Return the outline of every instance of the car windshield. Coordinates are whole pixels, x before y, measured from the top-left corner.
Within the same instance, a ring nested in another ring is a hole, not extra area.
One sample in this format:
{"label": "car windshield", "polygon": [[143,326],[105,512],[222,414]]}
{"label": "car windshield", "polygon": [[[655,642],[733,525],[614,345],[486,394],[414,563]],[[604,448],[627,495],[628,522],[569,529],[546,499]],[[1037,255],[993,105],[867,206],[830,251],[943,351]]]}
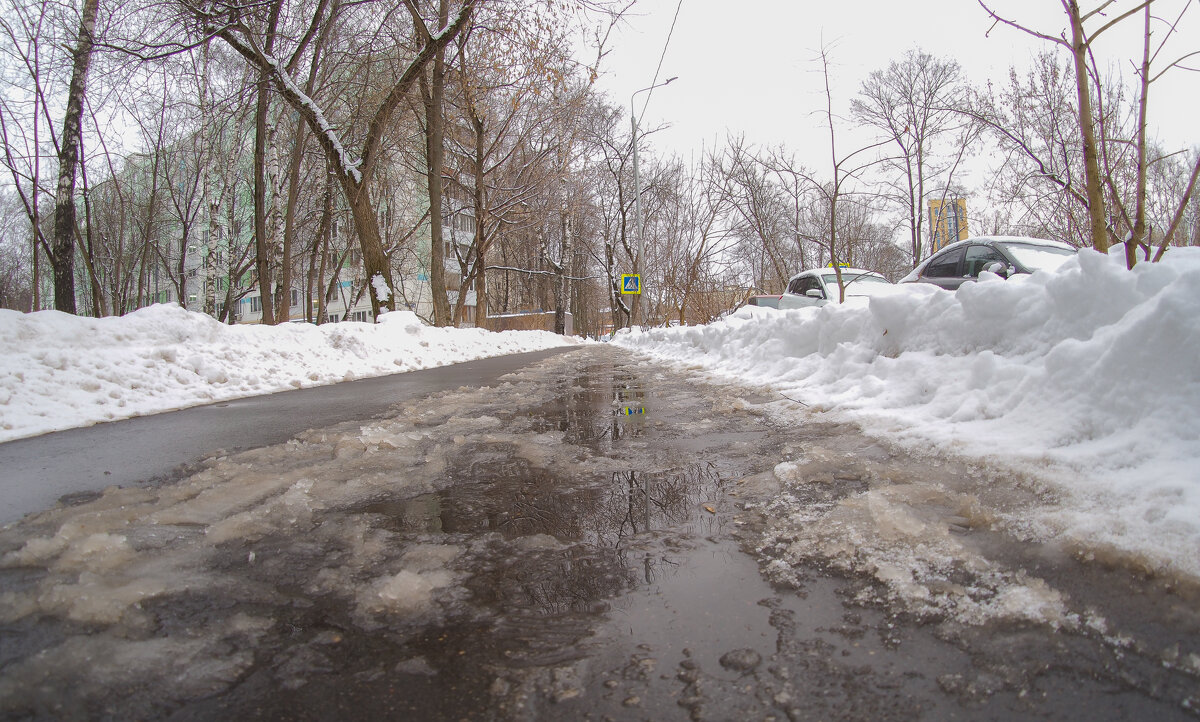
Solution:
{"label": "car windshield", "polygon": [[[887,280],[877,275],[851,272],[843,272],[843,283],[848,285],[852,284],[865,284],[869,283],[884,284],[891,284]],[[833,287],[837,287],[837,276],[834,272],[822,275],[823,282],[828,286]]]}
{"label": "car windshield", "polygon": [[1007,242],[999,245],[1021,264],[1031,271],[1052,271],[1058,268],[1077,252],[1075,250],[1056,246]]}

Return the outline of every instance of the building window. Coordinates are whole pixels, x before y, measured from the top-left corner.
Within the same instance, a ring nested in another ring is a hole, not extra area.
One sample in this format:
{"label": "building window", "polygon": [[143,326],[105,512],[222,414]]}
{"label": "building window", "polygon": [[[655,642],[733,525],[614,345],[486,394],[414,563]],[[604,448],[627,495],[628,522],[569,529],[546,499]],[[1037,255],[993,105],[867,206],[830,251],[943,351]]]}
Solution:
{"label": "building window", "polygon": [[355,311],[349,315],[349,320],[359,322],[368,322],[370,318],[370,311]]}
{"label": "building window", "polygon": [[297,307],[300,305],[300,301],[301,295],[299,289],[290,289],[291,301],[291,307]]}
{"label": "building window", "polygon": [[452,225],[455,230],[461,231],[467,233],[474,233],[476,227],[474,216],[461,212],[454,214],[452,221]]}
{"label": "building window", "polygon": [[328,314],[326,318],[326,323],[337,323],[339,320],[339,316],[336,314]]}
{"label": "building window", "polygon": [[250,303],[251,313],[262,313],[262,307],[261,298],[258,296],[254,296],[249,299]]}

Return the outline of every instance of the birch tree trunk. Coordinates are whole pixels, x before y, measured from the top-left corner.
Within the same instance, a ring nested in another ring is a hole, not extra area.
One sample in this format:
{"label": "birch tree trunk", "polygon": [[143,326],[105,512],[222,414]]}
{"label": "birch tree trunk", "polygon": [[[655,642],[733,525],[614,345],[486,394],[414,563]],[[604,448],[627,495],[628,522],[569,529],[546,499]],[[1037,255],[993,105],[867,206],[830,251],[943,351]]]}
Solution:
{"label": "birch tree trunk", "polygon": [[76,173],[78,161],[83,99],[86,91],[86,83],[94,42],[93,36],[98,9],[98,0],[85,0],[76,47],[73,51],[73,67],[61,137],[54,231],[51,260],[53,265],[56,310],[76,314],[74,269],[76,213],[75,202]]}

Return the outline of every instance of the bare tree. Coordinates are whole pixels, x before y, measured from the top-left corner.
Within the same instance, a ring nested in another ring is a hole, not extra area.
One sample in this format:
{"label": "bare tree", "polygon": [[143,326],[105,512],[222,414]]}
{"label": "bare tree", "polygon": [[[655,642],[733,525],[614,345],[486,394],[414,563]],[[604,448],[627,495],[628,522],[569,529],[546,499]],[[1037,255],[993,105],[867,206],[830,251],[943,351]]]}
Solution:
{"label": "bare tree", "polygon": [[[741,137],[727,139],[726,147],[718,160],[729,200],[729,212],[725,221],[740,242],[744,256],[754,260],[753,285],[764,291],[782,292],[789,276],[795,272],[796,251],[803,255],[802,242],[796,234],[789,237],[788,228],[795,229],[795,224],[789,222],[797,217],[789,206],[786,190],[797,190],[791,199],[798,199],[803,193],[798,187],[774,182],[772,176],[786,176],[794,167],[780,157],[778,163],[763,163]],[[782,157],[787,152],[780,148],[776,153]],[[789,243],[794,244],[794,249],[789,248]]]}
{"label": "bare tree", "polygon": [[[925,257],[924,206],[935,181],[941,181],[942,201],[972,141],[977,138],[981,128],[977,122],[955,111],[964,104],[964,87],[958,62],[936,58],[922,51],[909,50],[902,61],[892,61],[887,69],[872,72],[862,84],[858,98],[852,101],[853,116],[860,122],[878,130],[899,149],[897,156],[883,164],[901,175],[896,194],[905,215],[910,238],[911,262],[913,267]],[[945,145],[945,153],[939,154],[939,146]]]}
{"label": "bare tree", "polygon": [[53,147],[53,156],[59,153],[58,136],[51,117],[49,79],[59,71],[62,59],[54,49],[59,43],[66,44],[54,3],[43,0],[37,3],[12,2],[0,16],[0,28],[3,32],[0,44],[0,60],[5,71],[6,88],[0,95],[0,131],[4,149],[3,160],[30,226],[30,253],[33,284],[30,310],[41,309],[40,262],[42,257],[51,255],[51,229],[45,227],[41,206],[42,196],[53,196],[53,189],[43,188],[43,157],[49,154],[42,148],[47,144]]}
{"label": "bare tree", "polygon": [[[476,325],[484,325],[488,313],[487,260],[491,248],[507,234],[528,232],[533,222],[528,211],[537,193],[556,194],[562,199],[562,180],[571,168],[579,132],[576,123],[588,86],[577,83],[566,37],[556,32],[531,33],[540,23],[519,23],[524,29],[504,37],[482,23],[460,39],[459,65],[457,74],[456,115],[461,128],[451,143],[455,169],[453,183],[459,196],[465,199],[473,224],[471,244],[458,258],[463,286],[474,284],[476,299]],[[570,270],[561,267],[560,281],[570,275]],[[553,265],[562,255],[545,256]],[[459,293],[459,307],[466,293]]]}
{"label": "bare tree", "polygon": [[817,191],[828,206],[828,233],[825,239],[839,287],[839,302],[845,302],[845,288],[840,267],[843,260],[853,261],[841,252],[839,233],[839,205],[851,193],[847,185],[857,180],[865,170],[879,163],[889,161],[887,157],[861,161],[855,160],[856,156],[891,142],[886,140],[864,146],[840,157],[837,147],[837,139],[830,72],[830,49],[824,46],[817,57],[821,63],[825,82],[825,96],[826,102],[825,115],[829,132],[829,148],[833,179],[823,184],[810,177]]}
{"label": "bare tree", "polygon": [[29,310],[33,288],[30,262],[24,251],[29,230],[27,217],[19,199],[15,193],[0,193],[0,308],[16,310]]}
{"label": "bare tree", "polygon": [[[1077,0],[1061,0],[1069,31],[1056,35],[1025,27],[1014,20],[1002,17],[980,0],[981,7],[999,24],[1004,24],[1069,50],[1073,69],[1079,144],[1083,162],[1083,190],[1078,196],[1088,213],[1088,240],[1098,251],[1105,252],[1113,242],[1126,242],[1126,260],[1130,268],[1136,261],[1136,250],[1145,237],[1145,198],[1148,167],[1154,162],[1147,154],[1148,99],[1150,86],[1166,72],[1180,66],[1183,60],[1200,52],[1192,49],[1154,69],[1154,61],[1159,58],[1191,3],[1184,4],[1175,20],[1167,24],[1165,36],[1156,45],[1153,40],[1151,6],[1154,0],[1146,0],[1110,19],[1104,12],[1113,2],[1106,0],[1090,10],[1081,9]],[[1093,48],[1098,37],[1124,21],[1140,14],[1143,19],[1141,60],[1137,65],[1138,97],[1133,137],[1121,139],[1104,122],[1113,113],[1102,111],[1105,99]],[[1127,142],[1136,152],[1136,180],[1131,202],[1123,201],[1112,171],[1115,164],[1104,162],[1107,143]],[[1200,163],[1194,169],[1178,208],[1182,212],[1200,174]],[[1110,221],[1113,209],[1128,229],[1127,238],[1118,238]]]}
{"label": "bare tree", "polygon": [[[309,127],[326,156],[351,211],[371,289],[370,297],[373,315],[378,319],[381,309],[395,310],[396,286],[381,236],[371,191],[371,180],[381,156],[381,148],[393,114],[427,66],[466,25],[477,0],[463,0],[453,22],[439,22],[431,29],[414,0],[404,0],[416,41],[411,58],[389,79],[369,118],[358,158],[353,158],[347,150],[344,133],[330,123],[328,110],[297,83],[293,74],[317,35],[346,17],[330,0],[318,0],[287,55],[273,44],[280,37],[270,19],[283,16],[283,0],[272,0],[265,25],[251,10],[236,3],[197,3],[181,0],[182,6],[192,15],[202,36],[219,37],[256,68]],[[290,14],[300,11],[289,6]]]}
{"label": "bare tree", "polygon": [[674,206],[665,213],[666,241],[664,251],[668,258],[663,271],[663,283],[671,307],[681,325],[687,323],[689,316],[701,322],[708,322],[729,305],[724,298],[713,305],[704,301],[716,298],[724,289],[727,276],[719,270],[732,242],[732,234],[721,222],[730,209],[731,198],[717,158],[709,154],[696,169],[689,170],[678,162],[672,164],[669,180],[672,192],[670,199]]}

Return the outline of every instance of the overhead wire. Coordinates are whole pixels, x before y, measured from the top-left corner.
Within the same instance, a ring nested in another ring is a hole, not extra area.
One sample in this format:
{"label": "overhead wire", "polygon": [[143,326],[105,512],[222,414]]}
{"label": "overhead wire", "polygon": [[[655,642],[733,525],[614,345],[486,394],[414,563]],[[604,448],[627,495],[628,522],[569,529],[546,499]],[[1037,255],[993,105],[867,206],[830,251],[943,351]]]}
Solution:
{"label": "overhead wire", "polygon": [[641,119],[645,112],[653,92],[655,86],[657,85],[664,59],[673,35],[674,30],[679,16],[683,0],[679,0],[659,61],[655,71],[650,91],[647,93],[643,105],[643,109],[637,118],[640,125]]}

